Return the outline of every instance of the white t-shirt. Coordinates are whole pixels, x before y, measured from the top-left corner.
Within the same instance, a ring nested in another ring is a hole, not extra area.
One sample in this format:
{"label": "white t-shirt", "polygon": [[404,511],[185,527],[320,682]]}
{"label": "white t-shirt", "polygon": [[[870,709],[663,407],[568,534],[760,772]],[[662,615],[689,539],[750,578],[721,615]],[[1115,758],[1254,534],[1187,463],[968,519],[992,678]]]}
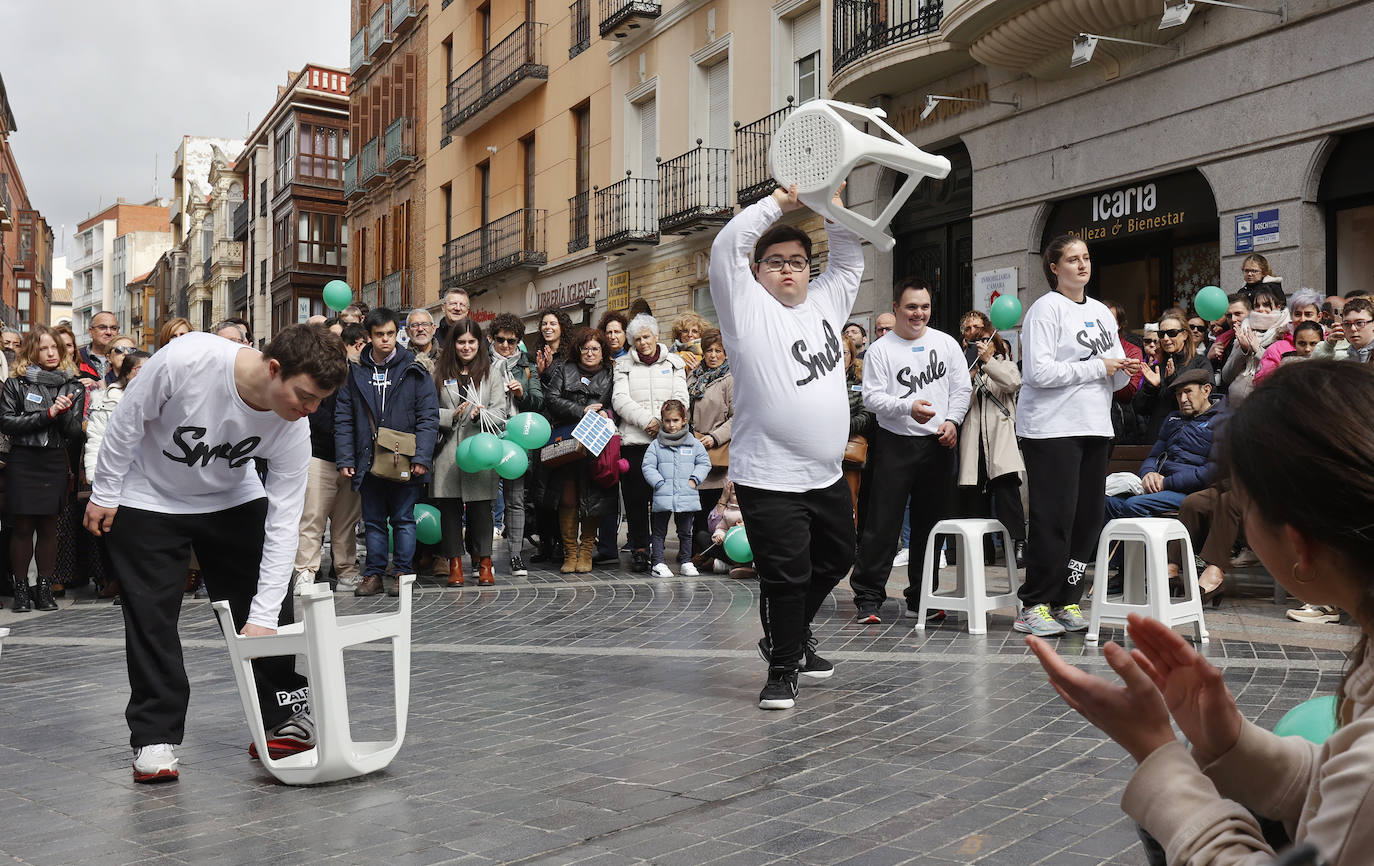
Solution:
{"label": "white t-shirt", "polygon": [[1082,302],[1073,302],[1058,291],[1051,291],[1034,302],[1023,318],[1021,336],[1023,381],[1017,409],[1016,430],[1019,437],[1046,438],[1113,435],[1110,408],[1113,393],[1130,380],[1123,370],[1108,379],[1103,358],[1125,358],[1119,339],[1115,317],[1104,304],[1086,296]]}
{"label": "white t-shirt", "polygon": [[[307,419],[290,422],[273,412],[253,409],[244,402],[235,385],[234,366],[238,351],[254,351],[212,334],[190,333],[166,345],[144,364],[109,419],[96,463],[91,502],[107,508],[126,507],[173,514],[203,514],[224,511],[267,495],[268,506],[258,588],[248,622],[275,629],[296,551],[311,454]],[[255,471],[254,458],[266,460],[268,467],[266,490]]]}
{"label": "white t-shirt", "polygon": [[[862,387],[864,406],[873,412],[880,426],[891,433],[907,436],[937,435],[943,421],[951,421],[957,428],[962,422],[968,409],[972,390],[962,348],[951,336],[928,326],[920,338],[910,341],[902,339],[894,329],[873,343],[865,355]],[[911,408],[918,399],[928,401],[936,414],[922,425],[910,416]]]}
{"label": "white t-shirt", "polygon": [[827,223],[829,253],[828,270],[810,282],[806,301],[794,307],[784,306],[757,281],[750,270],[755,242],[782,214],[771,195],[743,210],[716,236],[710,258],[710,288],[735,382],[735,411],[732,428],[729,475],[735,483],[785,492],[800,492],[829,486],[840,478],[842,457],[848,437],[849,417],[840,333],[855,299],[864,268],[862,247],[856,235],[835,223]]}

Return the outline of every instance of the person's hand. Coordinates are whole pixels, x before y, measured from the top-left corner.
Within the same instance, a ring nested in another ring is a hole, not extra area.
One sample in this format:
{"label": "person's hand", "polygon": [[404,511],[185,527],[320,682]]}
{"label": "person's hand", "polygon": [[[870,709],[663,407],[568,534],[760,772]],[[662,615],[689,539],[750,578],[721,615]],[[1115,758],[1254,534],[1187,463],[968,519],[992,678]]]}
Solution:
{"label": "person's hand", "polygon": [[1157,472],[1151,472],[1142,477],[1142,485],[1145,492],[1149,494],[1157,493],[1163,490],[1164,476]]}
{"label": "person's hand", "polygon": [[798,186],[794,183],[786,190],[780,187],[774,190],[772,194],[773,199],[778,203],[781,210],[784,213],[797,210],[803,206],[798,197]]}
{"label": "person's hand", "polygon": [[419,464],[412,463],[411,470],[412,475],[418,477],[428,474],[428,470],[426,466]]}
{"label": "person's hand", "polygon": [[688,482],[691,489],[695,490],[698,488],[698,484],[695,479],[689,478]]}
{"label": "person's hand", "polygon": [[598,403],[594,403],[584,407],[584,414],[589,414],[593,412],[597,412],[603,410],[603,404]]}
{"label": "person's hand", "polygon": [[1123,370],[1127,371],[1129,375],[1134,376],[1140,366],[1140,362],[1132,358],[1126,358],[1104,357],[1103,360],[1107,378],[1114,376],[1118,372]]}
{"label": "person's hand", "polygon": [[1212,345],[1207,354],[1207,358],[1211,361],[1220,361],[1224,353],[1224,347],[1218,342]]}
{"label": "person's hand", "polygon": [[1161,375],[1157,367],[1153,365],[1143,365],[1142,370],[1144,379],[1154,387],[1158,387],[1162,381]]}
{"label": "person's hand", "polygon": [[659,420],[655,419],[650,421],[648,425],[645,428],[646,433],[650,436],[655,436],[660,428]]}
{"label": "person's hand", "polygon": [[1164,375],[1167,377],[1172,377],[1175,375],[1176,369],[1175,363],[1173,358],[1169,357],[1166,362],[1164,369]]}
{"label": "person's hand", "polygon": [[546,371],[553,361],[553,352],[550,347],[546,346],[537,351],[535,359],[538,371],[542,374]]}
{"label": "person's hand", "polygon": [[990,338],[986,338],[977,342],[978,350],[978,360],[983,363],[988,362],[993,356],[995,349],[995,342]]}
{"label": "person's hand", "polygon": [[838,208],[844,208],[844,203],[842,197],[842,192],[847,185],[847,181],[843,181],[832,196],[831,203]]}
{"label": "person's hand", "polygon": [[1236,332],[1236,341],[1246,354],[1254,354],[1256,350],[1258,339],[1253,330],[1248,327],[1243,327]]}
{"label": "person's hand", "polygon": [[464,401],[458,405],[454,411],[455,423],[461,423],[462,418],[469,413],[472,404],[466,401]]}
{"label": "person's hand", "polygon": [[1191,745],[1194,758],[1200,766],[1205,766],[1229,752],[1239,739],[1242,728],[1242,718],[1220,672],[1192,648],[1183,637],[1162,623],[1132,613],[1128,617],[1128,634],[1138,647],[1131,656],[1162,694],[1164,703]]}
{"label": "person's hand", "polygon": [[683,361],[687,371],[693,371],[699,367],[702,362],[698,356],[690,352],[685,352],[679,356]]}
{"label": "person's hand", "polygon": [[933,418],[935,414],[932,404],[929,401],[917,399],[913,404],[910,411],[911,417],[919,423],[923,424]]}
{"label": "person's hand", "polygon": [[354,467],[340,467],[339,472],[343,477],[351,479],[355,477],[355,471]]}
{"label": "person's hand", "polygon": [[1089,674],[1066,663],[1046,641],[1028,635],[1026,641],[1049,676],[1050,682],[1065,703],[1127,750],[1139,764],[1160,747],[1176,741],[1169,719],[1169,708],[1152,678],[1141,668],[1127,651],[1114,642],[1108,642],[1103,648],[1103,655],[1125,684],[1118,687],[1102,677]]}
{"label": "person's hand", "polygon": [[266,627],[247,622],[240,631],[240,635],[248,637],[261,636],[271,636],[277,633],[276,629]]}
{"label": "person's hand", "polygon": [[1344,337],[1344,321],[1337,319],[1330,327],[1326,334],[1325,340],[1333,347]]}
{"label": "person's hand", "polygon": [[483,408],[480,404],[471,404],[469,408],[469,418],[473,421],[477,421]]}
{"label": "person's hand", "polygon": [[83,521],[83,525],[88,531],[97,536],[102,536],[110,530],[118,509],[117,507],[109,508],[98,505],[89,501]]}
{"label": "person's hand", "polygon": [[947,448],[952,448],[957,444],[958,438],[958,431],[956,426],[951,422],[947,420],[938,427],[937,439],[940,445]]}
{"label": "person's hand", "polygon": [[523,385],[517,380],[513,379],[507,383],[506,390],[517,399],[522,398],[524,392]]}
{"label": "person's hand", "polygon": [[73,406],[74,402],[73,395],[64,393],[59,395],[47,411],[48,417],[53,420],[60,414],[65,412]]}
{"label": "person's hand", "polygon": [[710,449],[717,447],[717,443],[714,437],[709,434],[698,436],[700,442],[702,443],[705,448]]}

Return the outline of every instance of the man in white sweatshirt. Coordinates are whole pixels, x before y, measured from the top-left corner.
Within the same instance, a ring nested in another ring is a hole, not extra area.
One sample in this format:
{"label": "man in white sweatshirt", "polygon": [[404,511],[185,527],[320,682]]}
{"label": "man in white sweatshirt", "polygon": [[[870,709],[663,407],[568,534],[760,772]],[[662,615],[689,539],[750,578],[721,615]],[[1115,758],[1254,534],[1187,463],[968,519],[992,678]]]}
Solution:
{"label": "man in white sweatshirt", "polygon": [[[189,334],[162,348],[145,364],[110,419],[98,458],[84,526],[94,534],[105,536],[121,587],[131,694],[126,713],[136,754],[132,771],[136,782],[172,781],[179,777],[174,747],[183,739],[189,691],[177,626],[185,571],[194,549],[212,600],[227,600],[241,635],[273,635],[278,624],[293,621],[288,587],[306,489],[311,450],[306,418],[343,381],[348,368],[341,340],[321,326],[294,325],[283,330],[261,352],[208,334]],[[256,659],[254,667],[270,753],[277,757],[314,747],[314,729],[308,715],[308,687],[290,657]],[[255,460],[267,465],[265,485],[254,469]]]}
{"label": "man in white sweatshirt", "polygon": [[859,623],[881,623],[880,608],[886,600],[886,587],[906,505],[909,496],[911,537],[918,553],[909,559],[904,615],[915,618],[919,609],[922,586],[923,551],[928,534],[937,522],[949,517],[956,479],[958,430],[969,407],[972,390],[962,348],[952,336],[929,326],[932,300],[929,286],[922,280],[908,277],[896,286],[895,329],[872,344],[866,354],[862,389],[864,404],[876,416],[877,430],[868,452],[871,474],[864,493],[867,500],[866,517],[852,582]]}
{"label": "man in white sweatshirt", "polygon": [[736,395],[730,472],[745,521],[760,583],[761,654],[769,664],[768,679],[758,702],[762,710],[794,707],[799,674],[815,680],[833,675],[833,665],[818,655],[809,627],[821,604],[852,566],[854,543],[851,496],[840,469],[850,420],[839,336],[854,302],[865,264],[859,238],[838,224],[827,223],[829,267],[813,284],[810,280],[811,238],[794,225],[773,225],[786,212],[801,208],[794,189],[777,191],[737,214],[713,242],[710,270],[712,296],[731,363]]}

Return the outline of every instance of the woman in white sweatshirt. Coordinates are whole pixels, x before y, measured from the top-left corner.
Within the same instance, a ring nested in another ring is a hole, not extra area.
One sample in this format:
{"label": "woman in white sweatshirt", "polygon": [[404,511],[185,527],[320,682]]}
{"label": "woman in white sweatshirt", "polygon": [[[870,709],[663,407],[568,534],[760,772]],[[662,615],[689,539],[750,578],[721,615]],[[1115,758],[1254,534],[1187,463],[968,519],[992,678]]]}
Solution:
{"label": "woman in white sweatshirt", "polygon": [[1105,508],[1105,478],[1113,431],[1110,408],[1113,392],[1126,384],[1139,368],[1139,362],[1125,357],[1118,337],[1115,317],[1103,303],[1085,295],[1092,267],[1086,244],[1075,235],[1062,235],[1051,241],[1044,251],[1043,268],[1052,289],[1029,308],[1022,323],[1023,382],[1015,420],[1027,473],[1030,512],[1026,578],[1019,592],[1022,608],[1013,628],[1042,637],[1086,630],[1088,625],[1079,608],[1086,568],[1101,529]]}

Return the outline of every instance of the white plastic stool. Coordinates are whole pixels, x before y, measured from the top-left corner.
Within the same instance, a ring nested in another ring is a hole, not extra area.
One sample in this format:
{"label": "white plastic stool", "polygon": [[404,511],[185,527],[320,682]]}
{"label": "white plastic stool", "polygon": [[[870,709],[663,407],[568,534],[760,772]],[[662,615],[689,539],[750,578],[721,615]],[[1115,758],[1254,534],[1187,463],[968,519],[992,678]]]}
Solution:
{"label": "white plastic stool", "polygon": [[[1014,542],[1004,525],[993,519],[951,519],[938,522],[928,536],[922,568],[922,591],[915,629],[924,630],[927,611],[932,608],[966,612],[969,634],[985,634],[987,630],[987,616],[993,610],[1009,607],[1015,609],[1019,606],[1017,589],[1021,582],[1012,551]],[[989,534],[1000,534],[1006,553],[1010,587],[1009,592],[993,595],[987,594],[982,541]],[[936,593],[932,576],[938,555],[937,538],[944,535],[957,538],[956,585],[951,593]]]}
{"label": "white plastic stool", "polygon": [[10,628],[0,628],[0,651],[2,651],[4,638],[6,638],[10,633]]}
{"label": "white plastic stool", "polygon": [[[398,752],[405,736],[409,696],[412,591],[415,574],[400,576],[400,607],[396,613],[337,617],[333,593],[327,583],[313,584],[298,599],[303,608],[302,621],[281,627],[275,635],[246,637],[237,633],[227,601],[216,601],[213,605],[230,652],[235,679],[260,761],[282,783],[293,785],[319,784],[355,777],[386,768]],[[255,657],[302,655],[306,661],[310,689],[309,702],[317,736],[317,747],[278,759],[270,758],[251,661]],[[357,742],[352,741],[343,662],[344,648],[381,640],[391,640],[394,679],[395,737],[391,741]]]}
{"label": "white plastic stool", "polygon": [[[1100,536],[1094,579],[1100,581],[1101,591],[1094,593],[1086,638],[1090,642],[1098,642],[1101,623],[1105,621],[1125,624],[1128,613],[1138,613],[1153,618],[1169,626],[1192,623],[1199,643],[1207,643],[1209,638],[1204,621],[1196,568],[1188,532],[1180,521],[1170,518],[1117,518],[1107,523]],[[1171,599],[1167,547],[1173,540],[1183,544],[1181,580],[1186,594],[1180,599]],[[1122,542],[1122,569],[1123,595],[1110,600],[1104,588],[1114,542]]]}
{"label": "white plastic stool", "polygon": [[[883,120],[886,115],[881,109],[816,98],[794,109],[774,134],[769,155],[771,172],[784,189],[796,183],[800,199],[811,209],[853,230],[880,250],[891,251],[896,240],[884,231],[923,178],[946,178],[952,166],[947,158],[922,151]],[[857,165],[868,161],[908,174],[907,178],[878,217],[870,219],[831,203],[831,197]],[[854,123],[868,124],[872,134],[855,127]]]}

